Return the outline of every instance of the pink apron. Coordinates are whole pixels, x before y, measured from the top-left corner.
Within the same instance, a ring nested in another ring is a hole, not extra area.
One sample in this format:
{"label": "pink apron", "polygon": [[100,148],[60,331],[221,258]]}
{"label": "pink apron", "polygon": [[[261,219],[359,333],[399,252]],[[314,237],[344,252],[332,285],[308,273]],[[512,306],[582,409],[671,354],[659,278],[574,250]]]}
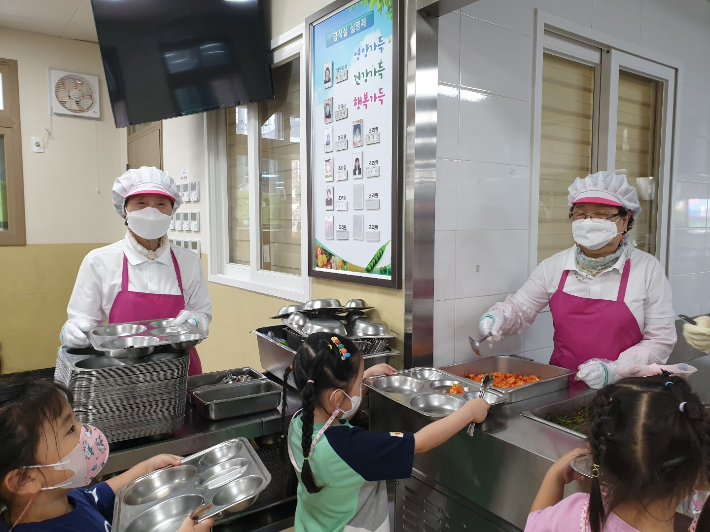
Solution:
{"label": "pink apron", "polygon": [[643,335],[633,314],[624,301],[625,293],[627,288],[631,261],[627,260],[623,269],[618,294],[616,301],[584,298],[568,294],[563,291],[570,270],[563,271],[557,291],[552,296],[549,303],[554,325],[554,348],[550,364],[567,368],[576,372],[580,365],[593,358],[616,360],[623,351],[637,344],[643,339]]}
{"label": "pink apron", "polygon": [[[109,323],[122,323],[126,322],[175,318],[185,308],[182,281],[179,266],[174,253],[170,251],[180,291],[179,295],[136,292],[129,291],[128,264],[127,258],[124,253],[123,261],[122,280],[121,289],[117,295],[111,308],[109,316]],[[198,375],[202,373],[201,363],[196,349],[189,350],[190,358],[188,375]]]}

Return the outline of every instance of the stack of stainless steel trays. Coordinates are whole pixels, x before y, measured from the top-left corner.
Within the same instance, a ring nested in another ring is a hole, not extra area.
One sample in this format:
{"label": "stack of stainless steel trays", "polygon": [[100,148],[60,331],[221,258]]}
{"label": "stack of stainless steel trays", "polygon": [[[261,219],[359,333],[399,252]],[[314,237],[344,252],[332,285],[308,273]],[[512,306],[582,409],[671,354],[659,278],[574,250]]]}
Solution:
{"label": "stack of stainless steel trays", "polygon": [[[286,344],[286,337],[285,326],[279,325],[275,326],[263,327],[251,331],[257,335],[257,342],[259,350],[260,360],[262,367],[268,372],[280,378],[284,375],[285,369],[292,364],[296,351],[290,348]],[[381,352],[367,355],[363,355],[365,363],[365,369],[380,363],[388,363],[392,357],[400,356],[400,352],[396,350],[389,350]],[[289,384],[294,384],[290,380]]]}
{"label": "stack of stainless steel trays", "polygon": [[478,359],[470,362],[454,365],[441,367],[440,370],[464,379],[469,383],[478,387],[479,383],[465,378],[471,374],[484,374],[497,372],[537,376],[541,381],[514,388],[498,388],[492,387],[491,390],[505,396],[507,402],[512,403],[569,388],[569,377],[572,372],[565,368],[540,363],[521,357],[503,355]]}
{"label": "stack of stainless steel trays", "polygon": [[102,325],[94,327],[89,333],[89,339],[94,348],[111,356],[122,358],[128,356],[145,356],[151,353],[161,346],[170,346],[174,349],[180,351],[191,349],[207,337],[202,330],[187,321],[176,326],[173,319],[160,319]]}
{"label": "stack of stainless steel trays", "polygon": [[[198,411],[202,416],[212,420],[217,420],[271,410],[277,408],[281,399],[282,387],[268,379],[252,368],[247,367],[188,377],[188,400],[195,404]],[[222,383],[222,379],[230,374],[245,379],[240,382]]]}
{"label": "stack of stainless steel trays", "polygon": [[126,485],[116,496],[112,529],[117,532],[174,532],[191,513],[200,508],[197,514],[200,520],[213,516],[218,523],[227,522],[237,517],[256,501],[258,496],[271,482],[270,474],[246,438],[235,438],[183,459],[181,465],[158,470],[135,480]]}
{"label": "stack of stainless steel trays", "polygon": [[[445,417],[464,405],[466,401],[479,397],[479,388],[469,381],[454,376],[443,371],[431,368],[414,368],[399,372],[391,376],[385,376],[371,377],[364,379],[363,383],[373,390],[409,408],[429,417]],[[506,397],[496,391],[491,390],[482,397],[491,405],[506,403]],[[461,394],[451,394],[445,393],[455,384],[461,386],[465,391]]]}
{"label": "stack of stainless steel trays", "polygon": [[96,426],[102,430],[111,442],[176,431],[184,424],[189,355],[185,352],[161,352],[140,358],[115,359],[98,353],[91,354],[91,349],[77,350],[82,355],[61,347],[58,353],[55,371],[55,379],[69,387],[75,397],[74,410],[78,421]]}

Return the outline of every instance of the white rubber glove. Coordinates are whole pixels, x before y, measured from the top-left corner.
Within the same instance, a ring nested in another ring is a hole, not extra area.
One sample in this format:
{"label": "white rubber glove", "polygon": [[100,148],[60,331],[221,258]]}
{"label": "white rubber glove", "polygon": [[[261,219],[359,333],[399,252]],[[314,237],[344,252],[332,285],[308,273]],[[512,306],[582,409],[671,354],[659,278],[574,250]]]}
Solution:
{"label": "white rubber glove", "polygon": [[60,335],[60,341],[63,346],[72,348],[88,347],[90,344],[88,337],[86,333],[95,326],[95,322],[87,317],[82,316],[78,316],[67,321],[62,328]]}
{"label": "white rubber glove", "polygon": [[592,359],[579,366],[575,379],[583,381],[592,389],[600,389],[619,380],[618,370],[623,364],[618,361],[603,361],[596,359]]}
{"label": "white rubber glove", "polygon": [[701,351],[706,351],[710,350],[710,316],[700,316],[695,319],[697,326],[685,322],[683,329],[683,336],[692,347]]}
{"label": "white rubber glove", "polygon": [[507,317],[503,311],[495,308],[491,308],[479,319],[479,331],[483,338],[489,334],[490,334],[492,340],[497,341],[502,339],[501,330]]}
{"label": "white rubber glove", "polygon": [[203,314],[186,310],[182,310],[178,315],[173,321],[174,325],[178,325],[183,323],[188,322],[198,328],[207,336],[209,329],[209,322]]}

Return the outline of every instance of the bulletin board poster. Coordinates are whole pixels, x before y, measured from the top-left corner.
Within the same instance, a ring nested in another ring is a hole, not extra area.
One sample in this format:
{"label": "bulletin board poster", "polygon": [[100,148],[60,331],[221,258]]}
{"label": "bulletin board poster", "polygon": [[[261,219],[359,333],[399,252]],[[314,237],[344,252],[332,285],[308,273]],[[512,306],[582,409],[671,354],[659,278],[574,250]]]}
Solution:
{"label": "bulletin board poster", "polygon": [[358,0],[338,7],[307,26],[310,33],[309,112],[309,175],[311,222],[311,275],[377,285],[395,287],[398,283],[399,228],[398,222],[397,122],[394,115],[398,107],[397,84],[397,38],[392,0]]}

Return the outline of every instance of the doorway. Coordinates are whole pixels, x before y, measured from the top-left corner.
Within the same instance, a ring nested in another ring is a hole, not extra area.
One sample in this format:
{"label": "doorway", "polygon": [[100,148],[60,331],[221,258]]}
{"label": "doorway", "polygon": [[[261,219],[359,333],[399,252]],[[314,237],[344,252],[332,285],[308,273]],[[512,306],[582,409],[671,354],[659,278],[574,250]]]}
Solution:
{"label": "doorway", "polygon": [[162,121],[147,123],[128,127],[127,148],[127,169],[134,169],[143,166],[152,166],[163,170],[162,143]]}

